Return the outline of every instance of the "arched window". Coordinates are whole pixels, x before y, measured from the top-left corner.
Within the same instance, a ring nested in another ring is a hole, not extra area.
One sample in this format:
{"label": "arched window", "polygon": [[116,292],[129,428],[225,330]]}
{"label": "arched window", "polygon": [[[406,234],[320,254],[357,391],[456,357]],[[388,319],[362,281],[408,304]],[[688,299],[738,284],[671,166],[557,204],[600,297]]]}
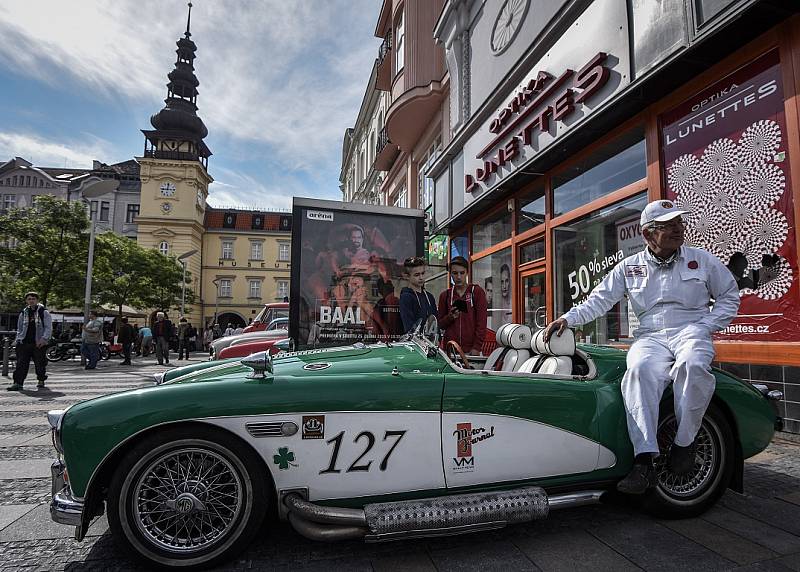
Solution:
{"label": "arched window", "polygon": [[159,251],[162,255],[166,255],[165,256],[169,254],[169,246],[168,242],[164,241],[161,241],[159,245]]}

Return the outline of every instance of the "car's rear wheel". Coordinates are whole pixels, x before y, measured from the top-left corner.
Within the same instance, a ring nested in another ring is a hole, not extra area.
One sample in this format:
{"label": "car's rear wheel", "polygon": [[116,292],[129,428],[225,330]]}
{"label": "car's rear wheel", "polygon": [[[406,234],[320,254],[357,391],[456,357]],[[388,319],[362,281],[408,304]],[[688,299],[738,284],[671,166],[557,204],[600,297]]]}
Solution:
{"label": "car's rear wheel", "polygon": [[138,558],[153,566],[167,568],[183,568],[206,567],[230,558],[248,545],[263,522],[268,502],[267,485],[269,479],[262,461],[244,445],[229,435],[211,430],[194,427],[168,430],[146,439],[129,451],[120,464],[110,484],[108,502],[108,520],[115,539]]}
{"label": "car's rear wheel", "polygon": [[686,476],[679,476],[671,472],[668,465],[668,452],[677,431],[677,420],[672,410],[662,412],[658,430],[658,442],[661,453],[656,462],[658,477],[658,486],[648,493],[644,500],[646,509],[657,516],[668,518],[687,518],[696,516],[708,510],[720,497],[725,491],[732,477],[735,463],[733,433],[727,420],[718,407],[711,403],[706,412],[696,438],[697,446],[694,467]]}
{"label": "car's rear wheel", "polygon": [[59,361],[65,358],[62,353],[57,346],[52,346],[47,349],[45,356],[47,360],[51,362]]}

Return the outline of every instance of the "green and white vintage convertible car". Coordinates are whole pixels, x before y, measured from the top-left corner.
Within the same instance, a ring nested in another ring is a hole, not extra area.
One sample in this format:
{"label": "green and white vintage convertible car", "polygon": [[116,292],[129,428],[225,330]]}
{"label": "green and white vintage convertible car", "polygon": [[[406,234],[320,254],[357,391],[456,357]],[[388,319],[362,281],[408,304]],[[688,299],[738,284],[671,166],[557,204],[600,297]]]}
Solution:
{"label": "green and white vintage convertible car", "polygon": [[[499,329],[499,345],[481,369],[467,369],[457,346],[441,351],[435,333],[419,332],[402,342],[250,356],[246,359],[196,364],[167,371],[155,386],[102,397],[48,414],[59,459],[53,463],[51,516],[57,522],[76,526],[76,537],[82,540],[92,520],[106,510],[113,536],[151,566],[176,567],[206,566],[232,557],[252,540],[266,521],[287,520],[301,535],[318,540],[356,539],[378,541],[479,531],[546,517],[549,511],[595,502],[630,470],[632,457],[619,385],[625,366],[625,352],[595,345],[577,345],[568,334],[546,344],[526,326],[512,324]],[[708,509],[728,487],[742,491],[743,460],[766,448],[780,422],[769,400],[781,397],[715,370],[718,387],[700,430],[694,471],[680,479],[659,463],[659,485],[642,499],[644,509],[663,517],[689,517]],[[660,423],[659,442],[666,451],[676,428],[670,395],[666,395]]]}

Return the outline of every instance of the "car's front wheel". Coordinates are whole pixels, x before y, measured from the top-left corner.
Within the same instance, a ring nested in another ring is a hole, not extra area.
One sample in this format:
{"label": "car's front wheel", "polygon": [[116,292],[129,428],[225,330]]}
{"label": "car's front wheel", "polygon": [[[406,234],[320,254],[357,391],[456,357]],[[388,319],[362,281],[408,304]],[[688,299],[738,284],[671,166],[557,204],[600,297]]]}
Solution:
{"label": "car's front wheel", "polygon": [[108,500],[108,521],[116,540],[137,557],[158,568],[183,568],[206,567],[230,558],[249,544],[261,525],[267,510],[269,478],[261,460],[243,444],[229,435],[202,428],[192,427],[165,431],[144,440],[130,450],[118,467],[110,484]]}
{"label": "car's front wheel", "polygon": [[706,412],[696,438],[697,446],[694,467],[686,476],[679,476],[671,472],[668,465],[668,452],[677,431],[677,420],[673,411],[662,411],[657,437],[661,453],[656,462],[658,477],[658,484],[644,499],[646,509],[657,516],[667,518],[689,518],[701,514],[710,508],[726,490],[733,474],[735,460],[733,431],[723,413],[712,402]]}

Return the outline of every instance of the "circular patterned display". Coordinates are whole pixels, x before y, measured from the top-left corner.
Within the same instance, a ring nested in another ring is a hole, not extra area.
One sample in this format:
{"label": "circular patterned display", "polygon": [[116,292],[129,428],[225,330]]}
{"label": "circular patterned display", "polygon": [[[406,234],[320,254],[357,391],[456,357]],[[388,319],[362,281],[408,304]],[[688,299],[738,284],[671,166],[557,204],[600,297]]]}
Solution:
{"label": "circular patterned display", "polygon": [[678,207],[690,212],[684,217],[687,223],[685,244],[706,249],[727,265],[734,254],[743,253],[747,260],[747,271],[757,283],[753,288],[740,288],[740,296],[754,296],[766,300],[779,299],[790,290],[794,277],[791,264],[778,254],[789,235],[789,224],[785,215],[774,207],[786,191],[786,175],[777,155],[782,141],[781,127],[773,120],[761,120],[744,129],[737,143],[728,138],[720,138],[709,144],[700,155],[689,153],[679,156],[667,169],[667,183]]}
{"label": "circular patterned display", "polygon": [[700,161],[693,155],[687,154],[681,156],[674,161],[668,173],[668,183],[671,189],[676,193],[680,195],[689,192],[696,182],[699,175],[700,167]]}
{"label": "circular patterned display", "polygon": [[501,7],[493,27],[491,38],[491,49],[495,55],[500,55],[506,50],[513,40],[518,32],[525,17],[529,4],[529,0],[506,0]]}
{"label": "circular patterned display", "polygon": [[771,206],[778,200],[785,190],[785,177],[781,168],[774,164],[761,164],[751,171],[746,177],[742,184],[742,198],[749,206],[755,210]]}
{"label": "circular patterned display", "polygon": [[775,153],[778,149],[781,141],[781,134],[780,127],[775,121],[769,120],[763,120],[755,123],[747,128],[743,133],[739,141],[738,150],[739,160],[745,163],[762,163],[772,159]]}
{"label": "circular patterned display", "polygon": [[701,173],[710,179],[717,180],[724,178],[727,174],[731,172],[738,162],[737,146],[731,139],[723,138],[713,142],[707,147],[702,156],[701,161]]}

